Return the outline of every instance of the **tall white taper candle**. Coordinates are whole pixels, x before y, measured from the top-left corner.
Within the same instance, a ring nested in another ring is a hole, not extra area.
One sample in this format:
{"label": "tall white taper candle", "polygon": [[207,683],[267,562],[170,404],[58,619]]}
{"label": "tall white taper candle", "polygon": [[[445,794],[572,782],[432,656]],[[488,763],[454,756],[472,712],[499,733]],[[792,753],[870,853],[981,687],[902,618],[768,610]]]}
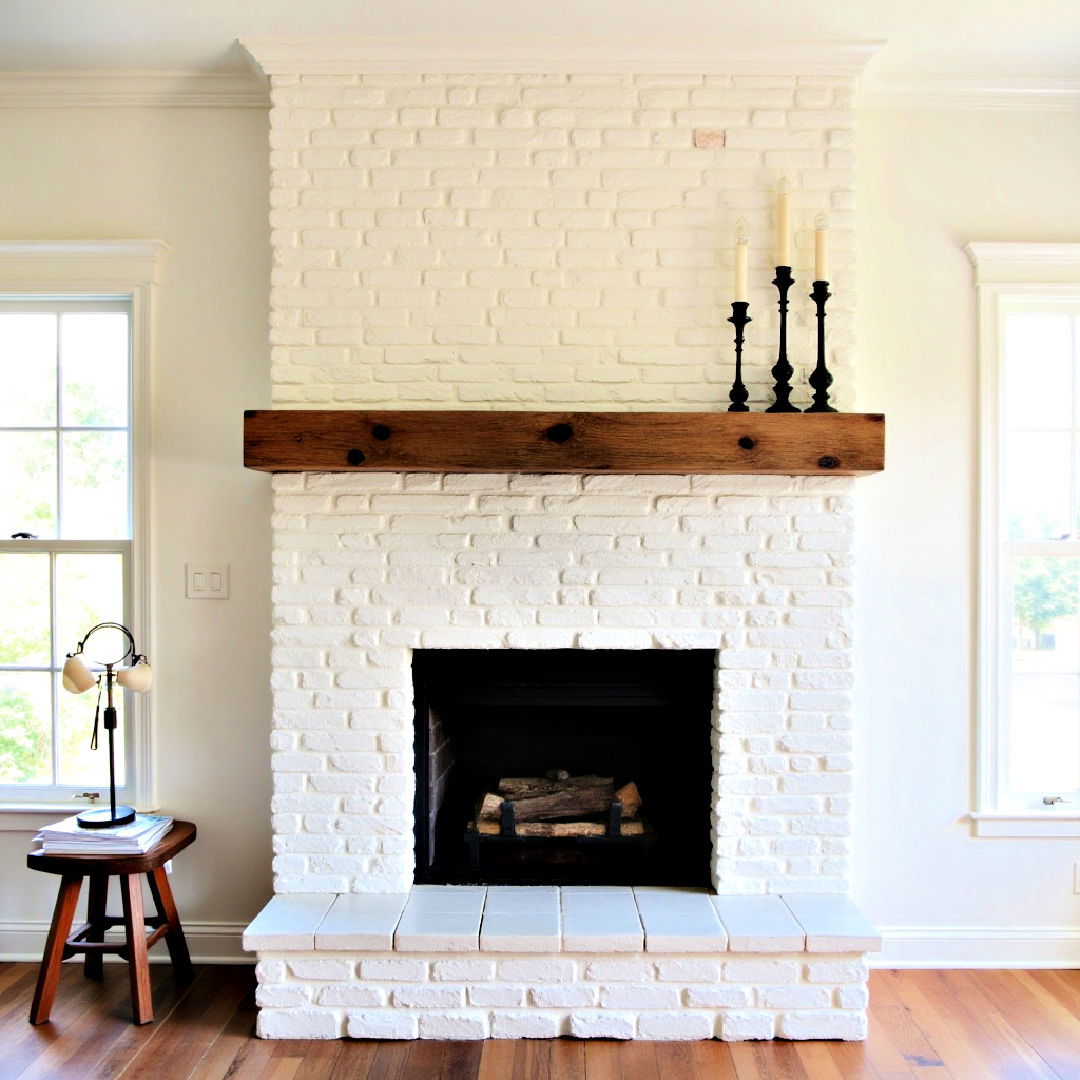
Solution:
{"label": "tall white taper candle", "polygon": [[741,218],[736,225],[734,258],[735,268],[735,277],[734,302],[748,302],[748,244],[746,234],[746,223]]}
{"label": "tall white taper candle", "polygon": [[815,219],[815,281],[828,281],[828,256],[827,252],[828,222],[825,214],[819,214]]}
{"label": "tall white taper candle", "polygon": [[790,243],[791,226],[790,207],[790,198],[787,180],[782,177],[777,185],[776,228],[776,265],[785,266],[791,266]]}

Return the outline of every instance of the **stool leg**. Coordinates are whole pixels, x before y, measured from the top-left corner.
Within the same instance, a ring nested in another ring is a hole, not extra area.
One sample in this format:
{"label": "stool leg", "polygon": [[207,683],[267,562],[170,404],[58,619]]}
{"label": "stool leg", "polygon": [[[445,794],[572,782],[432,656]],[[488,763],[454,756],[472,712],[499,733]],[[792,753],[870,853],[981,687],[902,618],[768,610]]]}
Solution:
{"label": "stool leg", "polygon": [[47,939],[30,1015],[30,1022],[36,1025],[49,1020],[60,973],[60,967],[64,958],[65,944],[70,932],[82,882],[82,875],[64,874],[61,880],[51,925]]}
{"label": "stool leg", "polygon": [[150,888],[159,916],[166,920],[169,927],[165,935],[165,941],[170,954],[175,976],[182,980],[189,980],[195,976],[186,940],[168,879],[168,874],[163,866],[158,866],[147,875]]}
{"label": "stool leg", "polygon": [[153,1021],[153,1013],[149,972],[147,943],[141,883],[141,876],[137,874],[119,874],[125,928],[134,1023],[144,1024]]}
{"label": "stool leg", "polygon": [[[108,886],[108,874],[94,873],[89,876],[87,922],[90,928],[86,940],[90,942],[103,942],[105,933]],[[84,963],[84,976],[99,980],[103,978],[103,955],[99,952],[91,951],[86,953]]]}

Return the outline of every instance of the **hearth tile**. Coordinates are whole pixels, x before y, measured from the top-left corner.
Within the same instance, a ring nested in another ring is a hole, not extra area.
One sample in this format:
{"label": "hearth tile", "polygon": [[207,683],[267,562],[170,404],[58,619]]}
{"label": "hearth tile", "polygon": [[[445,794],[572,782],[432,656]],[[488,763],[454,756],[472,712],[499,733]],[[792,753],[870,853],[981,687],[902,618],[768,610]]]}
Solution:
{"label": "hearth tile", "polygon": [[410,911],[408,905],[398,924],[394,937],[394,948],[399,951],[459,952],[479,950],[480,912]]}
{"label": "hearth tile", "polygon": [[488,888],[486,903],[484,909],[485,914],[512,913],[540,913],[558,915],[560,908],[560,897],[558,887],[528,886],[493,886]]}
{"label": "hearth tile", "polygon": [[388,950],[393,948],[394,931],[410,894],[394,894],[347,894],[338,896],[315,933],[315,950],[321,950]]}
{"label": "hearth tile", "polygon": [[707,897],[702,896],[708,911],[642,911],[641,919],[645,934],[645,949],[650,952],[724,952],[727,948],[727,936],[715,912],[709,904]]}
{"label": "hearth tile", "polygon": [[633,890],[628,887],[603,887],[595,889],[571,887],[561,889],[561,904],[564,920],[571,916],[592,919],[622,919],[627,925],[638,922]]}
{"label": "hearth tile", "polygon": [[749,952],[797,952],[806,949],[806,934],[779,896],[750,896],[724,895],[710,898],[727,932],[730,951]]}
{"label": "hearth tile", "polygon": [[561,947],[560,919],[557,912],[520,912],[486,912],[483,917],[480,934],[480,950],[485,951],[518,952],[544,952],[559,951]]}
{"label": "hearth tile", "polygon": [[700,915],[706,918],[714,914],[707,891],[700,889],[666,888],[658,887],[635,887],[633,891],[636,904],[641,913],[650,912],[661,914],[669,914],[684,913],[690,915]]}
{"label": "hearth tile", "polygon": [[297,894],[277,894],[261,911],[243,933],[243,948],[248,951],[287,950],[313,950],[316,931],[337,896],[331,893]]}
{"label": "hearth tile", "polygon": [[644,934],[636,911],[599,911],[581,912],[563,910],[563,952],[621,952],[642,951],[644,944]]}
{"label": "hearth tile", "polygon": [[483,911],[487,891],[486,887],[454,886],[414,886],[409,895],[406,912],[433,912],[478,914]]}
{"label": "hearth tile", "polygon": [[413,884],[410,890],[410,896],[426,893],[440,894],[450,892],[460,895],[471,894],[486,894],[489,888],[484,885],[450,885],[428,884]]}
{"label": "hearth tile", "polygon": [[559,891],[563,897],[580,895],[589,896],[604,894],[615,894],[624,895],[633,893],[633,888],[628,886],[562,886]]}
{"label": "hearth tile", "polygon": [[410,892],[400,892],[396,893],[351,893],[338,895],[331,909],[331,913],[342,911],[367,912],[373,912],[394,910],[400,914],[411,896]]}
{"label": "hearth tile", "polygon": [[879,951],[882,946],[881,936],[847,894],[827,894],[785,895],[782,899],[806,934],[806,948],[808,952],[848,952]]}

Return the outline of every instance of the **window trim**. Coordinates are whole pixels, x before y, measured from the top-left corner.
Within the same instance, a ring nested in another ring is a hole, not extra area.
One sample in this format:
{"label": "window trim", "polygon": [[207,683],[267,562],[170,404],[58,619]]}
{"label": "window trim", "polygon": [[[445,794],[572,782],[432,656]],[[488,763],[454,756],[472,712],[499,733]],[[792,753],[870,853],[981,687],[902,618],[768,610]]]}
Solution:
{"label": "window trim", "polygon": [[1041,837],[1080,836],[1080,802],[1047,807],[1021,807],[1006,801],[1001,782],[1002,754],[1005,737],[1000,706],[1001,658],[1001,539],[999,535],[1001,381],[1000,354],[1004,318],[1009,308],[1024,301],[1080,298],[1080,244],[1056,243],[970,243],[964,248],[974,268],[977,297],[977,328],[979,423],[979,518],[976,653],[976,707],[973,806],[969,815],[975,836]]}
{"label": "window trim", "polygon": [[[123,298],[131,303],[131,390],[131,628],[140,647],[152,660],[156,654],[153,616],[151,523],[152,449],[150,436],[154,299],[164,260],[171,249],[163,240],[73,240],[0,242],[0,294],[56,298]],[[135,695],[129,717],[134,800],[139,810],[157,809],[157,787],[152,700],[151,695]],[[21,815],[7,820],[7,827],[32,829],[38,824],[41,813],[74,812],[72,803],[46,799],[26,803],[7,801],[0,805],[0,814]]]}

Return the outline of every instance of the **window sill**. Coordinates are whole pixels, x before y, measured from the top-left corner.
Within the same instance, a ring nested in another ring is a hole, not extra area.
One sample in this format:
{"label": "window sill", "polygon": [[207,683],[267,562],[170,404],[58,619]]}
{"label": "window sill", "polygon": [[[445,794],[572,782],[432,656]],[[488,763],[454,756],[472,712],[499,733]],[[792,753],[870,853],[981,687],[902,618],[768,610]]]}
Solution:
{"label": "window sill", "polygon": [[35,833],[41,828],[52,823],[62,817],[78,812],[78,807],[74,808],[69,804],[55,804],[41,803],[23,804],[0,804],[0,832],[20,832]]}
{"label": "window sill", "polygon": [[972,821],[974,835],[993,837],[1035,837],[1039,838],[1070,837],[1080,837],[1080,810],[1071,808],[1067,810],[1027,811],[988,811],[974,812],[969,815]]}
{"label": "window sill", "polygon": [[[16,832],[35,833],[45,826],[89,808],[88,804],[64,802],[48,803],[0,803],[0,832]],[[151,813],[155,811],[140,807],[138,813]],[[107,802],[101,805],[108,806]]]}

